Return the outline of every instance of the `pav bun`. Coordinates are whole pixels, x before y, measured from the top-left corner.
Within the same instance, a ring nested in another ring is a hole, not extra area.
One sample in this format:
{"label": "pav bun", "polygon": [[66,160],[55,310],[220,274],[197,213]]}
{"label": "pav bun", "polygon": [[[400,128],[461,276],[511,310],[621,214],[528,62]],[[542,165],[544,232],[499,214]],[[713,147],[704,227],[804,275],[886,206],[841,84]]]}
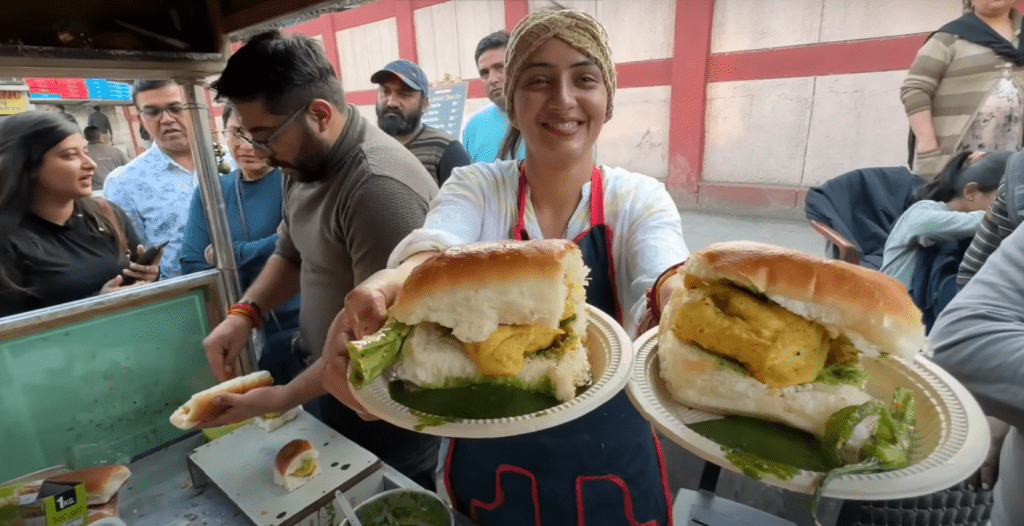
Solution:
{"label": "pav bun", "polygon": [[794,313],[821,323],[831,332],[847,334],[861,352],[895,354],[909,361],[927,346],[921,313],[900,282],[884,274],[864,267],[767,244],[748,241],[715,243],[692,255],[678,271],[682,275],[689,274],[706,281],[726,280],[740,287],[762,294]]}
{"label": "pav bun", "polygon": [[71,482],[84,484],[87,497],[87,502],[89,506],[105,504],[115,495],[123,484],[131,475],[131,471],[124,465],[101,465],[81,469],[76,471],[52,477],[47,480],[58,482]]}
{"label": "pav bun", "polygon": [[[291,492],[318,475],[322,471],[317,461],[319,454],[310,441],[305,439],[296,439],[287,443],[276,455],[273,474],[275,483],[284,486],[287,491]],[[296,476],[296,471],[301,469],[304,462],[312,462],[313,469],[307,474]]]}
{"label": "pav bun", "polygon": [[557,329],[561,320],[577,313],[572,332],[583,335],[586,326],[584,281],[589,271],[583,263],[578,246],[569,240],[552,240],[516,241],[480,243],[452,247],[416,267],[405,282],[401,293],[392,307],[391,313],[397,321],[409,325],[433,322],[452,329],[452,334],[462,342],[482,342],[494,333],[499,325],[541,325]]}
{"label": "pav bun", "polygon": [[[873,399],[864,389],[866,382],[860,354],[892,353],[910,361],[926,344],[921,314],[900,282],[873,270],[780,247],[747,241],[716,243],[692,255],[679,270],[685,285],[673,292],[660,321],[658,355],[661,378],[675,399],[688,407],[723,415],[742,415],[780,422],[822,437],[829,417],[843,408],[860,405]],[[819,377],[829,359],[843,377]]]}
{"label": "pav bun", "polygon": [[170,423],[180,429],[187,430],[195,427],[201,423],[216,417],[227,408],[213,403],[214,398],[224,393],[243,394],[253,389],[273,385],[273,379],[270,373],[266,371],[258,371],[226,381],[193,395],[190,400],[177,409],[170,417]]}

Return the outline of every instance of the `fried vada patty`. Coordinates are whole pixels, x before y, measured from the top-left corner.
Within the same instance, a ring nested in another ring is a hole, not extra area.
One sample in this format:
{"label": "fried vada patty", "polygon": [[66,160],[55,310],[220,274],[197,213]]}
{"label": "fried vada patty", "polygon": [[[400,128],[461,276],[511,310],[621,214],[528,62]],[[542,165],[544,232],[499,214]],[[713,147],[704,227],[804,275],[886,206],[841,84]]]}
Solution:
{"label": "fried vada patty", "polygon": [[705,282],[688,275],[685,280],[688,288],[673,320],[671,330],[680,341],[694,344],[706,350],[739,362],[754,378],[770,387],[782,387],[814,381],[826,365],[857,362],[857,351],[849,340],[843,336],[832,338],[822,324],[799,316],[766,298],[722,281]]}

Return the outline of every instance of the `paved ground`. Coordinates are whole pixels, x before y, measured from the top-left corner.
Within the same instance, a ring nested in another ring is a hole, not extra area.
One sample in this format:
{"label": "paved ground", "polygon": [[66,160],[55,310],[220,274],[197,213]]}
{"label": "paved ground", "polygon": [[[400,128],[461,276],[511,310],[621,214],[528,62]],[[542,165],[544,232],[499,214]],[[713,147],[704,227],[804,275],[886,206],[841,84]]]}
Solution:
{"label": "paved ground", "polygon": [[[731,216],[690,211],[681,212],[684,236],[691,253],[715,242],[733,240],[751,240],[775,244],[815,254],[824,254],[824,239],[803,221]],[[716,495],[766,512],[800,526],[812,526],[809,514],[810,497],[770,487],[724,469],[719,479]],[[703,461],[666,438],[661,436],[669,474],[669,481],[674,496],[682,488],[693,490],[697,488],[704,465]],[[822,506],[822,524],[828,526],[834,523],[841,501],[825,499]],[[676,526],[688,526],[688,509],[675,509]]]}
{"label": "paved ground", "polygon": [[750,240],[776,244],[815,254],[824,254],[824,238],[810,227],[806,221],[795,221],[749,217],[730,216],[689,211],[681,211],[684,238],[691,251],[695,251],[714,242],[734,240]]}

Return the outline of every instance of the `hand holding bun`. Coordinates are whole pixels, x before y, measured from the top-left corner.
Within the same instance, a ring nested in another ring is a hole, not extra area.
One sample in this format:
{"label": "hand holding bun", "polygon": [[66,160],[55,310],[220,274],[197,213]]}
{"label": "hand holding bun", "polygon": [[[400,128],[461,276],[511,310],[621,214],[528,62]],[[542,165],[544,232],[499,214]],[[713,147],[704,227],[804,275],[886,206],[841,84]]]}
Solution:
{"label": "hand holding bun", "polygon": [[171,415],[170,420],[171,424],[180,429],[187,430],[195,427],[204,422],[214,419],[228,408],[214,403],[214,399],[219,395],[228,393],[237,394],[242,394],[260,387],[265,387],[273,385],[273,379],[268,371],[258,371],[247,375],[232,379],[195,394]]}

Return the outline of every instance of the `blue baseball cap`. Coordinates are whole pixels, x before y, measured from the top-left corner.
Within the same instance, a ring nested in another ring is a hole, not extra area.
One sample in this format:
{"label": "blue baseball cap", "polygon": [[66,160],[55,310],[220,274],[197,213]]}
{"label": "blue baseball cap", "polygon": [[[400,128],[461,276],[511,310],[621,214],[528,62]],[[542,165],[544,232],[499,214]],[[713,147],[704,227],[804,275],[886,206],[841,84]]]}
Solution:
{"label": "blue baseball cap", "polygon": [[418,65],[408,60],[400,59],[389,63],[382,69],[374,73],[371,77],[371,82],[380,84],[387,79],[386,75],[395,75],[403,82],[412,89],[420,91],[426,94],[429,82],[425,73]]}

